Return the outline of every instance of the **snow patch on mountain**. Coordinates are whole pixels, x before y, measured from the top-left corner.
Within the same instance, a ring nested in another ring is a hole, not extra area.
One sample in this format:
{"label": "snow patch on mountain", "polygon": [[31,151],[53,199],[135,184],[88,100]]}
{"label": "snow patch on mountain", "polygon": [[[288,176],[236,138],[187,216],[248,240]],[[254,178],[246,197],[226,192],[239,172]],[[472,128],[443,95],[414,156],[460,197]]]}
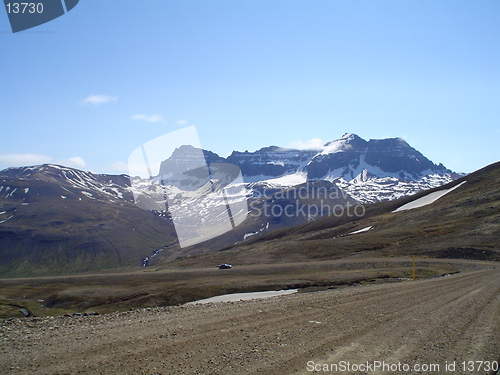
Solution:
{"label": "snow patch on mountain", "polygon": [[348,233],[350,235],[362,233],[370,230],[374,227],[373,226],[370,226],[363,228],[359,230],[358,230]]}
{"label": "snow patch on mountain", "polygon": [[5,219],[1,221],[0,220],[0,224],[4,223],[13,218],[13,215],[12,215],[6,219]]}
{"label": "snow patch on mountain", "polygon": [[269,222],[267,222],[266,225],[261,228],[255,232],[252,232],[244,234],[243,239],[243,241],[245,241],[249,238],[253,236],[259,235],[263,232],[269,229]]}
{"label": "snow patch on mountain", "polygon": [[307,182],[307,173],[303,172],[297,172],[292,174],[286,175],[276,178],[265,179],[260,182],[268,183],[273,186],[277,186],[288,187],[298,185]]}
{"label": "snow patch on mountain", "polygon": [[345,133],[342,137],[336,140],[329,142],[323,146],[323,150],[319,153],[323,155],[327,154],[331,154],[344,151],[347,149],[352,149],[350,142],[354,140],[357,136],[353,134],[349,133]]}
{"label": "snow patch on mountain", "polygon": [[344,190],[354,199],[361,203],[365,204],[397,199],[406,196],[412,195],[421,191],[429,189],[443,185],[453,180],[450,176],[435,175],[426,176],[416,181],[403,181],[393,177],[379,178],[371,178],[365,181],[345,181],[343,178],[336,180],[337,186]]}
{"label": "snow patch on mountain", "polygon": [[467,181],[463,181],[463,182],[451,188],[437,191],[428,194],[422,197],[408,203],[391,212],[395,213],[422,207],[433,203],[440,198],[445,195],[463,185]]}

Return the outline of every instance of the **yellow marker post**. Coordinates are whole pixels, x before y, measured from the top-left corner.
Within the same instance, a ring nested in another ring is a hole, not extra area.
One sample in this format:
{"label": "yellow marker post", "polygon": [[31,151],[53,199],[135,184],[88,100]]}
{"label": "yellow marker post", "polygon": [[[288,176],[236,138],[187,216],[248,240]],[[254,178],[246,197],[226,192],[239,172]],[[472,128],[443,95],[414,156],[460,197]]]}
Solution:
{"label": "yellow marker post", "polygon": [[412,256],[412,280],[413,282],[416,278],[416,274],[415,261],[415,256]]}

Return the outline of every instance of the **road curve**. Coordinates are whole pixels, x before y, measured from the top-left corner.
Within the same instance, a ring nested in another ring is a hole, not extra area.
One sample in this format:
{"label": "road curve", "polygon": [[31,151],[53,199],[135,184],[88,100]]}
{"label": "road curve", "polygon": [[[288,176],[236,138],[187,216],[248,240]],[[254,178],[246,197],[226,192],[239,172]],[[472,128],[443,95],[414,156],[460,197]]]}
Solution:
{"label": "road curve", "polygon": [[[464,272],[450,276],[416,281],[348,287],[311,293],[301,293],[262,300],[145,309],[99,316],[14,319],[0,324],[0,373],[21,374],[293,374],[328,373],[357,374],[379,373],[384,374],[488,374],[487,363],[475,361],[497,361],[500,353],[500,266],[488,269]],[[342,364],[347,371],[340,372]]]}

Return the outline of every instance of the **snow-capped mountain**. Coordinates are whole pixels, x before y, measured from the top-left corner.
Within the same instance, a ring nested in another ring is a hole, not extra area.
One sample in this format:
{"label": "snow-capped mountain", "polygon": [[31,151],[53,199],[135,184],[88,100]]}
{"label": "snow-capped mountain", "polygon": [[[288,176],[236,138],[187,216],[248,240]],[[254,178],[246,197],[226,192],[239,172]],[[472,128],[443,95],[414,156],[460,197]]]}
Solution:
{"label": "snow-capped mountain", "polygon": [[[344,134],[341,138],[327,143],[318,149],[303,150],[282,148],[277,146],[266,147],[253,152],[234,152],[225,159],[212,152],[188,145],[182,145],[175,149],[170,157],[161,161],[159,170],[152,173],[153,186],[145,179],[132,178],[135,199],[145,208],[161,210],[168,205],[176,228],[181,223],[185,236],[179,236],[181,242],[192,244],[214,238],[231,229],[226,213],[230,210],[233,215],[237,213],[242,223],[245,216],[247,203],[253,220],[247,219],[244,226],[233,225],[231,240],[239,241],[257,233],[297,224],[331,214],[333,207],[395,199],[444,184],[460,176],[440,165],[436,165],[402,139],[396,138],[367,141],[354,134]],[[232,186],[236,193],[232,194],[228,189]],[[324,193],[322,198],[318,195],[318,191]],[[239,233],[243,227],[246,232]],[[237,166],[236,171],[230,166]],[[190,238],[183,241],[182,237]]]}
{"label": "snow-capped mountain", "polygon": [[345,133],[341,138],[327,143],[320,149],[308,150],[288,149],[275,146],[263,148],[254,152],[234,152],[225,160],[240,167],[244,180],[251,186],[259,185],[288,187],[315,180],[335,181],[338,186],[343,189],[358,202],[365,203],[394,199],[423,190],[439,186],[461,176],[448,169],[441,164],[435,164],[401,138],[393,138],[367,141],[354,134]]}
{"label": "snow-capped mountain", "polygon": [[62,199],[79,200],[83,198],[111,202],[122,199],[133,202],[133,198],[129,188],[130,182],[128,175],[115,175],[97,174],[72,168],[47,164],[46,165],[14,168],[10,168],[0,171],[0,198],[9,198],[27,203],[34,202],[47,197],[57,197]]}
{"label": "snow-capped mountain", "polygon": [[354,134],[344,134],[340,139],[326,144],[321,152],[314,156],[306,168],[309,179],[316,179],[333,180],[341,178],[347,181],[365,181],[370,178],[392,177],[404,180],[418,180],[423,177],[432,174],[444,174],[452,172],[441,165],[436,165],[419,152],[413,148],[401,138],[395,138],[366,141]]}
{"label": "snow-capped mountain", "polygon": [[294,174],[298,172],[303,172],[308,163],[318,154],[318,150],[304,150],[290,149],[274,146],[270,146],[258,150],[254,152],[241,152],[235,151],[225,160],[236,165],[241,169],[244,178],[246,182],[250,182],[261,181],[280,177]]}

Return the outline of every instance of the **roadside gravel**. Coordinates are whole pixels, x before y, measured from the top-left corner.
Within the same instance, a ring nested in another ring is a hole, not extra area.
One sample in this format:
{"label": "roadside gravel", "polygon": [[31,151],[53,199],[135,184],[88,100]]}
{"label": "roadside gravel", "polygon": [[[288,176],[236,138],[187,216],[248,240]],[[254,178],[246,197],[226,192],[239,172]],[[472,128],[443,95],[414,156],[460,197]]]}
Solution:
{"label": "roadside gravel", "polygon": [[458,368],[465,361],[496,361],[500,352],[500,267],[493,269],[467,272],[440,278],[395,283],[348,287],[311,293],[302,293],[259,300],[142,309],[105,315],[14,319],[0,324],[0,374],[308,374],[314,365],[316,370],[344,362],[353,365],[383,361],[387,364],[408,364],[412,369],[386,372],[352,371],[330,373],[356,374],[375,373],[408,374],[416,373],[414,365],[438,364],[440,370],[420,373],[435,374],[457,373],[485,374],[484,368],[465,371],[446,372],[444,366],[455,363]]}

